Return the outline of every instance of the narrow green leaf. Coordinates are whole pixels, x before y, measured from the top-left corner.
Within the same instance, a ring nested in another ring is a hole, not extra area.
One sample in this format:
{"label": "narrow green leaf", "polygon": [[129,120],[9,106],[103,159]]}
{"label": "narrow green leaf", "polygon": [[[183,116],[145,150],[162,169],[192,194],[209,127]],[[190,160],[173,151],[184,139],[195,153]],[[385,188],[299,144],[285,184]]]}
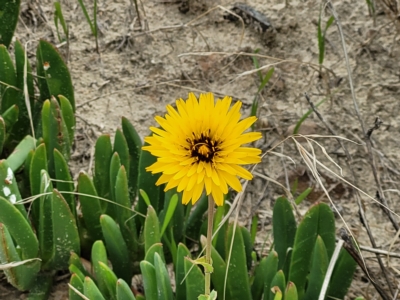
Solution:
{"label": "narrow green leaf", "polygon": [[319,208],[318,234],[322,239],[324,243],[328,255],[328,259],[331,258],[334,251],[336,242],[335,229],[335,218],[331,208],[325,203],[318,204]]}
{"label": "narrow green leaf", "polygon": [[[205,280],[204,275],[198,265],[193,265],[188,259],[184,259],[184,270],[187,275],[185,282],[187,299],[196,299],[200,294],[204,293]],[[190,258],[190,255],[187,256]]]}
{"label": "narrow green leaf", "polygon": [[21,260],[36,258],[38,254],[38,241],[29,223],[25,217],[21,213],[11,202],[4,198],[0,196],[0,223],[3,223],[7,228],[12,237],[20,248],[21,252]]}
{"label": "narrow green leaf", "polygon": [[147,261],[141,261],[140,264],[140,268],[143,279],[144,294],[146,295],[146,300],[159,300],[158,296],[157,283],[155,267],[150,263]]}
{"label": "narrow green leaf", "polygon": [[[249,280],[247,272],[247,264],[245,246],[242,234],[240,228],[232,223],[233,224],[229,224],[228,229],[226,241],[226,253],[231,253],[228,268],[227,288],[230,292],[230,299],[251,299],[251,293],[249,284]],[[231,250],[231,242],[233,238],[233,245]],[[236,284],[240,281],[240,285]]]}
{"label": "narrow green leaf", "polygon": [[6,160],[0,160],[0,195],[11,202],[20,212],[28,222],[30,222],[28,218],[26,210],[24,204],[15,204],[23,200],[22,199],[18,186],[17,181],[12,170],[8,164]]}
{"label": "narrow green leaf", "polygon": [[126,117],[122,117],[122,128],[126,141],[128,145],[130,162],[129,163],[130,168],[129,173],[129,182],[130,194],[132,201],[137,194],[138,188],[139,165],[142,143],[141,139],[139,135],[136,131],[134,127]]}
{"label": "narrow green leaf", "polygon": [[0,83],[1,81],[0,88],[1,102],[0,113],[2,114],[13,105],[17,104],[18,93],[16,89],[16,74],[15,70],[14,65],[8,52],[5,46],[0,44]]}
{"label": "narrow green leaf", "polygon": [[[36,275],[40,269],[40,261],[33,261],[33,262],[22,265],[12,268],[4,270],[5,275],[6,274],[8,282],[18,289],[23,290],[27,290],[31,288],[34,282]],[[0,218],[0,262],[6,264],[4,263],[17,262],[28,258],[20,258],[19,253],[20,250],[17,250],[14,244],[13,239],[10,233],[5,224],[1,223],[4,221]],[[17,224],[11,225],[13,231],[19,228],[23,228]],[[37,249],[37,239],[35,247],[35,242],[31,244],[34,246],[32,247]],[[1,204],[4,201],[0,197],[0,208],[3,208]],[[22,216],[18,217],[18,218],[26,221]],[[19,223],[20,220],[15,220]],[[24,232],[19,232],[20,235]],[[32,252],[27,254],[33,254]]]}
{"label": "narrow green leaf", "polygon": [[117,280],[116,290],[116,294],[117,300],[136,300],[136,299],[133,294],[132,291],[128,285],[124,280],[120,279]]}
{"label": "narrow green leaf", "polygon": [[0,44],[4,44],[6,48],[9,47],[18,21],[20,5],[20,0],[5,0],[1,3],[0,18]]}
{"label": "narrow green leaf", "polygon": [[54,149],[55,177],[58,181],[56,183],[57,188],[67,203],[72,214],[76,220],[76,210],[75,195],[73,194],[74,190],[74,183],[70,173],[68,165],[63,155],[56,149]]}
{"label": "narrow green leaf", "polygon": [[355,261],[345,249],[341,249],[339,256],[332,274],[327,294],[327,299],[332,298],[343,299],[347,293],[347,291],[351,284],[355,270],[356,270],[357,264]]}
{"label": "narrow green leaf", "polygon": [[149,250],[152,245],[161,242],[159,226],[159,221],[156,213],[153,207],[149,206],[147,211],[147,215],[145,220],[144,229],[143,236],[144,234],[145,246],[145,254]]}
{"label": "narrow green leaf", "polygon": [[164,261],[163,244],[161,243],[155,243],[157,244],[153,244],[146,253],[145,258],[145,260],[149,262],[154,265],[154,254],[157,253],[163,258]]}
{"label": "narrow green leaf", "polygon": [[101,229],[100,222],[100,217],[102,213],[101,203],[97,197],[97,193],[95,188],[91,180],[87,174],[80,172],[78,179],[78,189],[79,199],[83,216],[84,222],[89,234],[93,240],[97,240],[102,239]]}
{"label": "narrow green leaf", "polygon": [[[156,158],[147,151],[141,151],[139,166],[139,171],[138,188],[146,192],[151,202],[151,204],[157,212],[163,208],[164,204],[164,194],[162,186],[155,186],[159,176],[158,174],[152,174],[151,172],[147,172],[146,169],[148,167],[155,162],[156,162]],[[140,193],[139,200],[137,210],[141,213],[146,215],[147,206]]]}
{"label": "narrow green leaf", "polygon": [[[18,120],[13,129],[11,133],[10,139],[18,142],[31,132],[31,126],[30,119],[28,110],[30,111],[32,117],[34,114],[34,89],[33,78],[31,66],[28,60],[25,60],[25,50],[21,43],[16,39],[14,46],[15,60],[17,80],[18,96],[18,100],[17,105],[19,109],[19,113]],[[27,87],[28,97],[28,102],[26,102],[25,95],[23,91],[25,86]],[[39,122],[40,117],[32,120],[35,127]],[[26,78],[24,78],[24,74],[25,62],[26,64]]]}
{"label": "narrow green leaf", "polygon": [[114,147],[114,152],[118,153],[120,159],[121,165],[125,166],[125,168],[129,176],[130,165],[129,164],[130,158],[128,145],[125,137],[120,129],[117,129],[116,134],[115,132]]}
{"label": "narrow green leaf", "polygon": [[105,299],[98,288],[94,282],[90,277],[86,277],[83,284],[84,288],[84,295],[88,297],[89,299],[104,300],[106,300]]}
{"label": "narrow green leaf", "polygon": [[[83,282],[76,274],[72,274],[71,278],[70,279],[70,285],[74,287],[76,289],[83,294],[84,293]],[[82,300],[82,297],[76,293],[73,289],[69,288],[69,300]]]}
{"label": "narrow green leaf", "polygon": [[60,44],[64,39],[61,39],[61,37],[59,33],[58,23],[60,22],[64,32],[65,38],[68,42],[69,36],[68,27],[66,23],[62,12],[61,5],[59,2],[54,2],[55,11],[54,16],[54,22],[56,27],[59,40]]}
{"label": "narrow green leaf", "polygon": [[282,270],[279,270],[276,274],[272,280],[271,285],[271,289],[273,289],[276,291],[280,291],[282,292],[280,296],[279,293],[274,294],[270,289],[269,293],[270,293],[269,299],[273,299],[275,300],[278,295],[278,299],[281,299],[283,295],[284,296],[282,291],[284,291],[286,285],[285,276]]}
{"label": "narrow green leaf", "polygon": [[296,205],[298,205],[311,193],[312,189],[310,186],[309,188],[308,188],[301,193],[295,200]]}
{"label": "narrow green leaf", "polygon": [[[110,199],[110,163],[112,155],[112,146],[110,136],[106,134],[99,136],[96,142],[95,149],[95,157],[94,162],[95,168],[94,172],[93,181],[99,196],[103,198]],[[107,204],[106,202],[103,203]]]}
{"label": "narrow green leaf", "polygon": [[302,299],[304,295],[307,276],[304,275],[309,273],[309,269],[311,262],[311,257],[317,235],[318,230],[317,226],[319,217],[319,209],[318,205],[315,205],[307,212],[299,226],[296,233],[291,260],[291,264],[289,274],[289,281],[292,281],[296,286],[299,298]]}
{"label": "narrow green leaf", "polygon": [[30,152],[31,151],[35,149],[35,140],[30,136],[26,136],[16,147],[13,151],[8,157],[6,161],[13,172],[17,171],[24,163],[26,159]]}
{"label": "narrow green leaf", "polygon": [[178,246],[176,262],[175,267],[175,274],[176,290],[175,292],[176,296],[176,300],[184,300],[188,299],[187,296],[186,289],[186,285],[183,281],[186,275],[185,268],[185,257],[188,256],[190,257],[190,252],[188,248],[182,243],[179,243]]}
{"label": "narrow green leaf", "polygon": [[[110,192],[111,200],[116,201],[115,199],[116,181],[118,173],[121,167],[121,163],[119,155],[116,151],[114,153],[111,158],[110,167],[110,179],[109,177],[110,185]],[[107,213],[114,218],[117,218],[117,213],[116,206],[111,203],[110,202],[107,206]]]}
{"label": "narrow green leaf", "polygon": [[75,110],[75,102],[73,88],[70,75],[67,67],[57,50],[51,43],[41,40],[38,45],[36,57],[37,57],[37,68],[38,80],[41,102],[54,96],[62,95],[69,100],[74,112]]}
{"label": "narrow green leaf", "polygon": [[305,294],[304,299],[318,299],[320,292],[325,276],[329,263],[328,255],[322,238],[318,235],[315,245],[312,257],[312,261],[311,266],[306,293]]}
{"label": "narrow green leaf", "polygon": [[6,138],[6,126],[3,118],[0,115],[0,153],[2,153]]}
{"label": "narrow green leaf", "polygon": [[288,250],[293,247],[296,231],[296,222],[294,216],[292,206],[286,198],[279,197],[276,201],[273,211],[273,225],[274,247],[278,254],[279,260],[278,269],[282,269],[287,277],[290,264],[290,260],[291,254]]}
{"label": "narrow green leaf", "polygon": [[174,214],[176,207],[178,203],[178,195],[176,194],[174,194],[171,198],[167,209],[161,230],[160,236],[162,237]]}
{"label": "narrow green leaf", "polygon": [[208,206],[208,197],[204,194],[199,200],[187,219],[186,218],[185,227],[185,235],[190,239],[194,240],[198,240],[200,232],[201,225],[203,222],[203,218],[204,214],[207,210]]}
{"label": "narrow green leaf", "polygon": [[78,230],[74,216],[71,212],[67,203],[61,194],[57,190],[53,190],[52,197],[52,217],[54,252],[54,269],[63,270],[68,268],[68,261],[71,251],[79,254],[80,250],[80,242]]}
{"label": "narrow green leaf", "polygon": [[106,285],[104,281],[104,277],[103,279],[99,263],[101,262],[105,264],[108,262],[106,250],[103,241],[99,240],[94,243],[92,247],[91,255],[91,259],[93,270],[94,275],[96,279],[100,290],[107,298],[110,297]]}
{"label": "narrow green leaf", "polygon": [[[272,250],[269,254],[267,258],[265,260],[265,270],[263,270],[264,274],[264,296],[263,300],[272,300],[272,298],[270,298],[270,292],[272,285],[272,281],[276,274],[278,270],[278,256],[277,252]],[[264,264],[263,267],[264,269]]]}
{"label": "narrow green leaf", "polygon": [[288,282],[285,292],[285,300],[298,300],[297,290],[295,284],[292,282]]}
{"label": "narrow green leaf", "polygon": [[60,103],[62,118],[65,124],[68,134],[68,139],[70,143],[69,149],[70,147],[71,149],[74,139],[74,133],[76,124],[74,111],[70,101],[65,97],[61,95],[57,95]]}
{"label": "narrow green leaf", "polygon": [[7,132],[11,132],[14,126],[18,119],[19,113],[19,109],[17,105],[16,104],[12,104],[7,110],[2,113],[2,118],[4,119],[6,130]]}
{"label": "narrow green leaf", "polygon": [[103,295],[104,295],[108,298],[106,299],[111,299],[115,300],[117,299],[116,294],[116,287],[118,278],[116,276],[112,270],[107,266],[107,261],[106,263],[102,262],[98,262],[99,266],[100,276],[100,280],[102,280],[106,289],[106,294],[103,290]]}
{"label": "narrow green leaf", "polygon": [[132,276],[132,272],[129,258],[128,249],[116,222],[110,217],[106,215],[102,215],[100,219],[101,225],[106,247],[108,251],[110,260],[112,263],[114,272],[118,277],[123,279],[128,282],[130,282]]}
{"label": "narrow green leaf", "polygon": [[54,267],[54,262],[53,260],[55,252],[55,247],[53,229],[53,216],[52,218],[53,207],[52,194],[53,186],[49,176],[46,170],[41,170],[41,186],[39,203],[40,203],[38,223],[37,234],[39,242],[39,248],[41,253],[42,265],[42,269],[48,270],[52,270]]}
{"label": "narrow green leaf", "polygon": [[[80,274],[82,274],[82,276],[80,276],[82,283],[84,279],[84,277],[89,276],[89,273],[83,265],[81,260],[79,256],[74,252],[71,252],[70,259],[69,257],[69,262],[70,268],[72,264],[75,268],[75,270],[78,269]],[[77,273],[75,272],[70,272],[73,273]]]}
{"label": "narrow green leaf", "polygon": [[173,294],[171,284],[166,266],[164,262],[160,256],[156,252],[154,255],[154,260],[155,264],[154,265],[157,285],[158,300],[172,300],[173,298]]}

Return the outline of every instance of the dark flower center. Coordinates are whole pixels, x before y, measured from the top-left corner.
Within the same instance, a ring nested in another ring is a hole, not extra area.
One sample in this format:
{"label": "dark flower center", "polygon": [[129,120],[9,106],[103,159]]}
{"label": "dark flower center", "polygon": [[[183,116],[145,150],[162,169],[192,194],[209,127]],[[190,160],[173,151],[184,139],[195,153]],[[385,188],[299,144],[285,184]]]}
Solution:
{"label": "dark flower center", "polygon": [[191,157],[195,157],[197,162],[202,161],[207,163],[212,162],[214,157],[218,151],[217,142],[213,140],[208,136],[207,136],[202,133],[199,137],[195,137],[195,135],[193,132],[193,138],[188,138],[187,141],[190,145],[190,149],[186,148],[185,149],[190,151]]}

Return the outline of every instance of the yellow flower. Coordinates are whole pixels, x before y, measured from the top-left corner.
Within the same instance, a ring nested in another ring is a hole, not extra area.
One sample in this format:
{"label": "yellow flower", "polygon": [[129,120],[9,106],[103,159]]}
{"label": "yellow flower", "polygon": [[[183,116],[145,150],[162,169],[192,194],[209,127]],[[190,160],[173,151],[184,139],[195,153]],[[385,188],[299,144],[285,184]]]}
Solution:
{"label": "yellow flower", "polygon": [[228,194],[228,186],[239,192],[242,188],[238,176],[248,180],[252,180],[252,174],[240,165],[260,163],[260,149],[241,146],[261,138],[261,132],[250,132],[244,133],[256,120],[255,116],[240,120],[240,110],[242,102],[238,101],[230,108],[232,98],[225,96],[222,100],[218,99],[215,104],[213,93],[201,94],[198,101],[194,94],[190,93],[187,100],[180,99],[176,101],[177,110],[170,105],[167,106],[167,113],[164,118],[156,115],[155,119],[162,128],[150,127],[154,135],[144,138],[148,145],[142,148],[157,157],[157,161],[145,169],[154,173],[163,173],[156,184],[160,185],[166,183],[165,191],[176,187],[178,192],[183,191],[182,203],[186,204],[191,200],[193,204],[198,200],[205,189],[207,195],[212,194],[215,203],[219,206],[223,205],[224,194]]}

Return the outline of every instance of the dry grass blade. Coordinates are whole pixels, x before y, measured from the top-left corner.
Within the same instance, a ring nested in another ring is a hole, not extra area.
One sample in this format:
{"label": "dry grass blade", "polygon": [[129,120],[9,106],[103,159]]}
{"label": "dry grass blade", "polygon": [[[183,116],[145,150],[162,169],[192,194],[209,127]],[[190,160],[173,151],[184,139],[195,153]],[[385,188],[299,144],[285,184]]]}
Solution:
{"label": "dry grass blade", "polygon": [[34,261],[41,261],[41,259],[37,258],[31,258],[33,259],[29,259],[17,262],[12,262],[5,264],[0,264],[0,270],[5,270],[19,266]]}

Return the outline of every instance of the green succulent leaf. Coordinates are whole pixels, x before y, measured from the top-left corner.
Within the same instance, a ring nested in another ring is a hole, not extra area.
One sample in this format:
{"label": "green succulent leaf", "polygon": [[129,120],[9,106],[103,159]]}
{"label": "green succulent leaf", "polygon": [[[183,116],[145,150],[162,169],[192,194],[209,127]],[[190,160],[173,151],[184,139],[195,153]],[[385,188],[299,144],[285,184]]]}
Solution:
{"label": "green succulent leaf", "polygon": [[40,98],[42,102],[54,96],[62,95],[67,98],[70,102],[74,112],[75,112],[75,101],[72,83],[69,71],[66,65],[57,50],[51,43],[41,40],[38,46],[36,55],[37,59],[37,67],[38,81],[40,93]]}
{"label": "green succulent leaf", "polygon": [[[275,275],[271,283],[271,288],[269,292],[270,294],[269,299],[273,299],[275,300],[277,296],[279,300],[280,299],[284,296],[283,295],[282,291],[284,291],[286,285],[285,276],[282,270],[279,270]],[[273,291],[274,289],[275,293]]]}
{"label": "green succulent leaf", "polygon": [[[32,131],[30,116],[36,116],[36,112],[33,111],[34,107],[34,88],[32,71],[31,66],[29,62],[26,58],[25,50],[21,43],[17,40],[14,45],[15,60],[17,80],[18,96],[18,100],[17,105],[19,109],[19,113],[18,120],[13,129],[11,133],[10,139],[17,141],[19,141],[27,134]],[[32,122],[35,128],[40,118],[33,117]],[[25,98],[24,89],[26,85],[28,99]],[[24,76],[25,62],[26,64],[26,76]]]}
{"label": "green succulent leaf", "polygon": [[132,272],[129,257],[128,251],[127,247],[120,230],[116,222],[110,217],[106,215],[102,215],[100,219],[101,226],[105,242],[106,247],[108,251],[110,260],[111,260],[115,274],[120,278],[124,279],[125,281],[130,282],[132,276]]}
{"label": "green succulent leaf", "polygon": [[69,148],[73,147],[72,146],[72,143],[74,139],[74,135],[75,127],[76,124],[74,111],[70,101],[65,97],[61,95],[57,95],[60,103],[62,118],[65,124],[68,134],[68,139],[70,143]]}
{"label": "green succulent leaf", "polygon": [[84,280],[83,286],[84,288],[84,295],[88,297],[90,299],[102,300],[106,300],[98,288],[95,283],[90,277],[86,277]]}
{"label": "green succulent leaf", "polygon": [[350,254],[344,249],[341,249],[339,256],[334,269],[332,275],[327,293],[328,297],[334,298],[343,299],[347,293],[347,291],[351,284],[355,270],[356,270],[357,264]]}
{"label": "green succulent leaf", "polygon": [[120,159],[121,165],[125,166],[128,176],[129,176],[130,165],[129,167],[130,158],[128,144],[125,137],[120,129],[117,129],[115,136],[114,143],[114,152],[118,154]]}
{"label": "green succulent leaf", "polygon": [[156,243],[152,245],[146,253],[145,258],[145,260],[149,262],[154,265],[154,254],[157,253],[164,259],[163,248],[163,244],[161,243]]}
{"label": "green succulent leaf", "polygon": [[278,269],[278,255],[276,251],[271,251],[266,259],[265,263],[264,284],[264,300],[272,300],[272,298],[270,298],[270,292],[272,285],[272,281],[277,273]]}
{"label": "green succulent leaf", "polygon": [[22,200],[22,199],[14,173],[6,160],[0,160],[0,195],[12,203],[20,212],[25,218],[29,223],[29,221],[25,207],[23,204],[16,204]]}
{"label": "green succulent leaf", "polygon": [[307,289],[305,294],[304,299],[318,299],[320,292],[325,276],[329,263],[328,255],[322,238],[318,235],[315,245],[312,257],[312,261],[311,266],[308,283]]}
{"label": "green succulent leaf", "polygon": [[273,211],[273,225],[274,247],[277,253],[279,258],[278,269],[283,269],[286,277],[287,277],[289,269],[290,263],[291,253],[287,251],[293,247],[294,241],[297,227],[293,212],[292,206],[286,198],[279,197],[276,201]]}
{"label": "green succulent leaf", "polygon": [[159,296],[158,299],[161,300],[172,300],[173,298],[173,294],[171,284],[168,273],[165,263],[157,252],[154,255],[154,264],[157,286],[157,292]]}
{"label": "green succulent leaf", "polygon": [[74,216],[71,212],[67,203],[61,194],[57,190],[53,190],[52,195],[52,216],[53,238],[54,250],[53,265],[54,265],[53,269],[60,270],[65,270],[68,266],[68,259],[70,256],[71,251],[79,254],[80,248],[80,242],[78,230]]}
{"label": "green succulent leaf", "polygon": [[[105,134],[106,135],[102,135],[97,139],[95,147],[95,157],[94,162],[95,168],[94,172],[93,181],[99,196],[103,198],[109,199],[111,197],[110,192],[110,163],[112,155],[112,146],[110,136]],[[107,204],[106,202],[103,203]]]}
{"label": "green succulent leaf", "polygon": [[[227,289],[230,291],[230,299],[251,299],[251,294],[248,275],[247,272],[247,263],[245,247],[243,236],[240,227],[233,224],[229,224],[227,233],[226,242],[226,253],[230,253],[230,259],[228,267]],[[232,249],[230,249],[232,240],[233,240]],[[240,281],[240,285],[236,284]]]}
{"label": "green succulent leaf", "polygon": [[120,279],[117,280],[116,290],[116,294],[117,300],[136,300],[136,299],[133,294],[132,291],[128,285],[124,280]]}
{"label": "green succulent leaf", "polygon": [[[14,65],[8,52],[6,46],[0,44],[0,83],[1,81],[0,88],[1,102],[0,113],[2,114],[6,111],[11,107],[17,103],[18,92],[16,86],[16,74],[15,70]],[[1,17],[0,22],[1,25],[1,20],[5,20]],[[0,32],[4,29],[1,27]]]}
{"label": "green succulent leaf", "polygon": [[107,289],[104,282],[100,268],[99,262],[100,263],[101,262],[105,264],[108,262],[106,250],[103,241],[100,240],[95,242],[92,246],[91,257],[91,259],[93,270],[94,275],[98,283],[98,286],[102,293],[106,295]]}
{"label": "green succulent leaf", "polygon": [[134,127],[126,117],[122,117],[122,128],[126,141],[128,145],[130,162],[129,160],[129,186],[131,199],[134,199],[137,193],[138,187],[139,163],[141,152],[142,142],[140,137],[136,131]]}
{"label": "green succulent leaf", "polygon": [[55,174],[57,181],[56,183],[58,191],[62,194],[69,207],[69,208],[75,219],[77,219],[76,213],[76,209],[75,196],[73,193],[75,188],[74,187],[73,179],[72,179],[67,162],[61,152],[54,148],[54,154]]}
{"label": "green succulent leaf", "polygon": [[6,138],[6,126],[3,118],[0,115],[0,153],[2,153]]}
{"label": "green succulent leaf", "polygon": [[[74,252],[71,252],[71,254],[69,260],[69,268],[71,268],[71,266],[74,266],[73,270],[78,270],[79,275],[80,274],[81,274],[80,278],[83,284],[84,277],[89,276],[89,273],[83,265],[81,260],[79,256]],[[72,273],[76,273],[78,272],[70,272]]]}
{"label": "green succulent leaf", "polygon": [[2,118],[4,119],[6,130],[7,132],[11,132],[14,126],[18,119],[19,113],[19,109],[17,105],[13,104],[7,110],[2,113]]}
{"label": "green succulent leaf", "polygon": [[292,282],[288,282],[285,292],[285,300],[298,300],[297,290],[295,284]]}
{"label": "green succulent leaf", "polygon": [[204,290],[205,280],[204,275],[198,265],[193,265],[191,261],[187,259],[187,258],[191,256],[189,254],[184,260],[184,270],[185,274],[187,274],[185,281],[187,299],[196,299],[197,296],[204,292]]}
{"label": "green succulent leaf", "polygon": [[[74,273],[74,274],[71,275],[70,281],[70,285],[74,287],[76,289],[81,293],[84,294],[83,282],[78,275]],[[78,294],[71,288],[69,288],[69,300],[82,300],[82,297]]]}
{"label": "green succulent leaf", "polygon": [[20,0],[6,0],[1,3],[0,10],[0,44],[5,45],[5,48],[9,46],[12,40],[13,35],[15,30],[19,15],[20,4]]}
{"label": "green succulent leaf", "polygon": [[153,244],[160,243],[161,241],[159,226],[159,221],[156,213],[153,207],[149,206],[147,211],[147,215],[145,221],[143,235],[144,235],[145,247],[145,253],[147,253],[150,248]]}
{"label": "green succulent leaf", "polygon": [[158,300],[158,293],[157,284],[156,273],[154,265],[147,261],[144,260],[140,262],[140,268],[143,279],[143,282],[144,292],[146,296],[146,300]]}
{"label": "green succulent leaf", "polygon": [[[27,290],[31,288],[35,280],[37,274],[40,269],[40,261],[34,261],[29,263],[12,268],[3,270],[6,276],[9,283],[20,290]],[[21,259],[19,252],[14,244],[13,239],[5,224],[0,223],[0,261],[2,264],[14,262],[19,262],[25,259]],[[33,248],[37,250],[37,240],[32,243]],[[16,228],[18,225],[10,225]],[[25,255],[22,256],[26,256],[27,251],[25,248]],[[0,198],[0,203],[3,202]],[[21,215],[19,218],[23,218]],[[29,245],[29,243],[24,243]]]}
{"label": "green succulent leaf", "polygon": [[78,180],[78,189],[79,199],[81,206],[82,213],[86,228],[90,236],[94,240],[98,240],[102,239],[100,220],[100,217],[102,213],[102,208],[100,202],[98,198],[97,193],[92,181],[87,174],[80,172]]}
{"label": "green succulent leaf", "polygon": [[164,218],[163,223],[161,230],[160,236],[162,237],[173,216],[178,203],[178,199],[179,199],[177,194],[174,194],[171,198]]}
{"label": "green succulent leaf", "polygon": [[176,300],[185,300],[189,298],[187,298],[186,287],[186,283],[183,281],[186,275],[185,268],[185,257],[190,256],[190,252],[188,248],[182,243],[179,243],[178,245],[176,262],[175,266],[175,270],[176,292]]}
{"label": "green succulent leaf", "polygon": [[36,143],[34,139],[30,136],[26,136],[16,147],[13,151],[8,157],[6,161],[13,172],[16,172],[24,163],[27,157],[31,151],[35,149],[36,145]]}
{"label": "green succulent leaf", "polygon": [[115,300],[117,299],[116,294],[116,289],[117,281],[118,279],[114,273],[107,265],[107,263],[102,262],[98,262],[99,266],[100,275],[98,280],[102,280],[104,285],[107,291],[103,291],[103,295],[104,295],[108,298],[106,299],[111,299]]}

